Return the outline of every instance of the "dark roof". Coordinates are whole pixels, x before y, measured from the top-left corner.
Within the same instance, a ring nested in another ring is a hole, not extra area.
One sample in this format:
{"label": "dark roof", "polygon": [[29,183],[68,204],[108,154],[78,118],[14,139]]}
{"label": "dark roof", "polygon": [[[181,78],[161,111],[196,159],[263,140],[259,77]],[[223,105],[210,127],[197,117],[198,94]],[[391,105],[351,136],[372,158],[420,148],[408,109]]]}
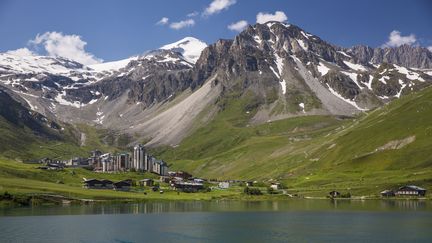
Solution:
{"label": "dark roof", "polygon": [[399,190],[407,189],[411,190],[420,191],[426,191],[426,189],[413,185],[405,185],[407,186],[403,186],[398,189]]}
{"label": "dark roof", "polygon": [[113,182],[110,180],[106,179],[102,179],[101,182],[108,184],[112,184]]}
{"label": "dark roof", "polygon": [[127,186],[131,186],[131,184],[125,181],[118,181],[120,182],[113,183],[114,187],[120,187]]}

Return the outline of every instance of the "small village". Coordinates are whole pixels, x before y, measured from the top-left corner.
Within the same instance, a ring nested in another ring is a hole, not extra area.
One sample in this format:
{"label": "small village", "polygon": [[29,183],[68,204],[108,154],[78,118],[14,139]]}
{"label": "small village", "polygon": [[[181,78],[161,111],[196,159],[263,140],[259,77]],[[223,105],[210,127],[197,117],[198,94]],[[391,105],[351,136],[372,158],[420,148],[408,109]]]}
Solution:
{"label": "small village", "polygon": [[[154,192],[158,192],[162,194],[166,188],[173,191],[190,193],[199,192],[209,192],[215,189],[227,189],[234,185],[239,185],[246,188],[242,191],[248,195],[263,195],[262,188],[267,188],[267,194],[283,194],[293,197],[298,196],[287,193],[286,186],[276,181],[272,181],[268,183],[263,183],[255,181],[229,180],[225,180],[221,181],[195,177],[190,173],[183,171],[170,171],[167,163],[148,153],[143,145],[137,144],[133,149],[132,153],[126,152],[121,152],[116,154],[104,153],[98,150],[91,151],[89,158],[76,157],[69,160],[53,160],[45,158],[38,161],[44,165],[37,168],[44,170],[62,170],[65,168],[85,168],[91,170],[96,173],[148,172],[153,175],[139,180],[125,179],[116,182],[106,179],[83,178],[82,183],[82,187],[86,189],[93,189],[123,191],[130,191],[134,188],[149,188]],[[381,198],[402,197],[425,197],[426,193],[426,189],[413,185],[405,185],[394,189],[389,189],[379,192]],[[352,198],[350,192],[344,193],[334,190],[327,193],[327,198],[334,199]],[[160,185],[165,185],[164,189]]]}

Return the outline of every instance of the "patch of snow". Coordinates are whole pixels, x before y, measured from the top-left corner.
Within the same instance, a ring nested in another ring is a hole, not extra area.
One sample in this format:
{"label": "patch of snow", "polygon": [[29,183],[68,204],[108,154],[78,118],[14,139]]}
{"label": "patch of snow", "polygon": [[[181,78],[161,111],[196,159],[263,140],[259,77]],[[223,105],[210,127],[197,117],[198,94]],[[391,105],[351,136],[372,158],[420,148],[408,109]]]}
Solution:
{"label": "patch of snow", "polygon": [[327,84],[327,86],[331,93],[337,97],[350,104],[356,108],[357,109],[362,111],[366,111],[368,109],[361,108],[357,105],[355,101],[348,99],[345,98],[334,90]]}
{"label": "patch of snow", "polygon": [[359,71],[367,71],[367,69],[363,66],[359,64],[355,64],[347,61],[343,61],[348,67],[354,70]]}
{"label": "patch of snow", "polygon": [[317,65],[318,70],[321,74],[321,76],[323,76],[327,74],[330,69],[322,63],[320,61],[318,67]]}
{"label": "patch of snow", "polygon": [[34,77],[33,77],[29,79],[25,79],[25,81],[29,81],[34,82],[40,81]]}
{"label": "patch of snow", "polygon": [[360,89],[364,89],[363,88],[359,83],[357,79],[357,73],[355,73],[342,71],[340,71],[344,74],[348,76],[349,76],[349,77]]}
{"label": "patch of snow", "polygon": [[367,84],[366,82],[366,86],[367,86],[369,90],[372,90],[372,86],[373,76],[371,75],[369,75],[369,80]]}
{"label": "patch of snow", "polygon": [[98,112],[96,114],[97,118],[96,116],[96,119],[93,121],[99,124],[103,124],[103,119],[104,121],[105,116],[103,112],[99,110],[99,109],[98,107]]}
{"label": "patch of snow", "polygon": [[340,53],[345,56],[350,58],[352,57],[343,51],[338,51],[336,52]]}
{"label": "patch of snow", "polygon": [[86,68],[78,63],[72,61],[65,58],[61,58],[45,56],[27,55],[17,55],[6,53],[0,53],[0,66],[7,67],[9,72],[20,73],[42,73],[46,72],[59,75],[62,74],[66,76],[72,71],[81,72],[86,71]]}
{"label": "patch of snow", "polygon": [[419,73],[408,70],[407,68],[396,65],[394,65],[399,73],[406,75],[406,79],[407,78],[411,80],[418,80],[422,82],[426,81],[421,77]]}
{"label": "patch of snow", "polygon": [[279,77],[283,76],[282,75],[284,63],[283,65],[283,60],[276,52],[274,53],[275,59],[275,63],[277,66],[279,74]]}
{"label": "patch of snow", "polygon": [[92,100],[87,103],[89,104],[93,104],[97,102],[99,100],[97,99],[92,99]]}
{"label": "patch of snow", "polygon": [[34,105],[32,105],[32,103],[27,99],[23,97],[22,97],[27,103],[30,107],[31,110],[36,111],[37,111],[38,107]]}
{"label": "patch of snow", "polygon": [[278,73],[274,70],[272,66],[269,67],[271,70],[275,75],[279,80],[280,78],[280,77]]}
{"label": "patch of snow", "polygon": [[169,50],[173,50],[181,53],[186,60],[187,61],[195,64],[201,54],[202,50],[207,47],[206,43],[202,41],[192,37],[187,37],[176,42],[162,46],[160,49]]}
{"label": "patch of snow", "polygon": [[127,66],[131,61],[139,59],[138,58],[138,56],[134,56],[126,59],[115,61],[89,65],[88,67],[97,72],[108,71],[116,71]]}
{"label": "patch of snow", "polygon": [[305,113],[305,109],[303,108],[305,108],[304,103],[299,103],[299,107],[301,108],[303,113]]}
{"label": "patch of snow", "polygon": [[261,44],[262,43],[262,39],[257,35],[256,36],[255,34],[254,39],[258,44]]}
{"label": "patch of snow", "polygon": [[385,69],[380,73],[378,74],[382,75],[387,72],[387,69]]}
{"label": "patch of snow", "polygon": [[307,51],[308,49],[308,48],[303,40],[297,39],[298,44],[300,45],[303,50]]}
{"label": "patch of snow", "polygon": [[64,90],[56,96],[55,99],[59,104],[68,106],[72,106],[78,108],[82,107],[82,104],[78,101],[71,102],[66,100],[63,98],[66,94],[66,90],[65,92]]}
{"label": "patch of snow", "polygon": [[282,89],[282,93],[285,94],[286,92],[286,82],[283,78],[282,82],[281,80],[280,83]]}
{"label": "patch of snow", "polygon": [[403,90],[407,85],[408,84],[403,83],[403,82],[400,78],[398,81],[401,86],[400,90],[399,91],[395,96],[395,97],[400,98],[401,94]]}
{"label": "patch of snow", "polygon": [[389,80],[391,78],[387,76],[383,76],[378,80],[384,84],[387,84],[386,80]]}
{"label": "patch of snow", "polygon": [[309,37],[313,37],[313,35],[312,34],[306,33],[303,31],[301,31],[301,34],[307,39],[309,39]]}

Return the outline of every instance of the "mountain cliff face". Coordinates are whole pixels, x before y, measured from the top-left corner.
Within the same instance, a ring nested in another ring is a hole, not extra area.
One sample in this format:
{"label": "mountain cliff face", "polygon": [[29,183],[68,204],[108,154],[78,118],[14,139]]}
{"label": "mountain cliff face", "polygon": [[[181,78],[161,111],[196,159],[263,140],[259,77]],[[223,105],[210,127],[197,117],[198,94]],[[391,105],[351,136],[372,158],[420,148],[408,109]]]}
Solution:
{"label": "mountain cliff face", "polygon": [[20,97],[16,95],[10,90],[4,87],[0,87],[0,119],[3,127],[3,121],[14,126],[21,129],[26,130],[38,136],[51,139],[60,139],[60,133],[62,129],[59,123],[55,121],[47,119],[46,117],[37,112],[33,111],[28,107],[22,104],[25,100]]}
{"label": "mountain cliff face", "polygon": [[358,59],[360,63],[364,64],[371,63],[375,64],[388,63],[395,64],[406,67],[422,69],[432,69],[432,53],[423,47],[406,45],[407,44],[394,48],[373,48],[366,46],[359,45],[348,49],[343,49],[348,53],[354,56]]}
{"label": "mountain cliff face", "polygon": [[260,123],[289,117],[320,114],[348,116],[380,106],[393,99],[428,86],[432,83],[431,54],[426,48],[405,46],[384,49],[361,46],[343,48],[332,45],[294,25],[276,22],[250,26],[232,40],[220,40],[208,46],[197,39],[189,37],[146,54],[115,62],[86,66],[62,58],[44,57],[19,57],[4,53],[0,55],[0,84],[23,98],[22,102],[27,104],[35,111],[47,117],[73,123],[88,123],[113,129],[136,136],[136,140],[145,141],[152,145],[164,144],[176,145],[199,124],[203,124],[223,109],[227,99],[247,99],[249,103],[244,108],[251,116],[248,123]]}

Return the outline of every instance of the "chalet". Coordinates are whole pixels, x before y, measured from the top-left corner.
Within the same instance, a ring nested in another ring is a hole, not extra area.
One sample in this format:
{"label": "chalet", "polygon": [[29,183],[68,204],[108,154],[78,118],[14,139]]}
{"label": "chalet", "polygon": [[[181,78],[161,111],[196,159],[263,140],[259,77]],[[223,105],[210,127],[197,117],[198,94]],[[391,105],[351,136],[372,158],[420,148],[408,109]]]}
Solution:
{"label": "chalet", "polygon": [[381,192],[380,193],[382,197],[393,197],[395,196],[395,192],[392,190],[385,190]]}
{"label": "chalet", "polygon": [[139,185],[142,186],[149,186],[149,187],[153,186],[154,181],[152,180],[154,179],[143,179],[139,181]]}
{"label": "chalet", "polygon": [[79,157],[75,157],[66,162],[66,166],[71,167],[85,167],[89,166],[89,162],[88,159]]}
{"label": "chalet", "polygon": [[101,181],[105,189],[113,189],[113,182],[109,180],[105,179],[102,179]]}
{"label": "chalet", "polygon": [[48,170],[63,170],[64,168],[63,164],[52,163],[48,163],[44,166],[37,167],[39,168],[37,169]]}
{"label": "chalet", "polygon": [[112,181],[108,180],[89,179],[85,179],[83,183],[83,187],[87,189],[112,189],[112,185],[113,185]]}
{"label": "chalet", "polygon": [[194,177],[193,182],[198,183],[202,183],[200,184],[204,183],[204,180],[199,178],[195,178]]}
{"label": "chalet", "polygon": [[230,187],[230,183],[227,181],[223,182],[219,182],[218,184],[218,187],[221,189],[228,189]]}
{"label": "chalet", "polygon": [[340,195],[340,192],[336,191],[332,191],[328,193],[330,194],[328,195],[332,198],[335,198],[340,197],[341,193]]}
{"label": "chalet", "polygon": [[170,183],[171,177],[167,176],[160,176],[160,182],[166,183]]}
{"label": "chalet", "polygon": [[120,182],[113,183],[113,186],[114,190],[119,191],[128,191],[130,190],[131,184],[127,181],[118,181]]}
{"label": "chalet", "polygon": [[176,182],[171,184],[171,185],[176,191],[189,192],[196,192],[200,190],[204,189],[204,185],[202,183],[188,182]]}
{"label": "chalet", "polygon": [[395,195],[400,196],[425,196],[426,194],[426,189],[413,185],[406,185],[408,186],[403,186],[398,189],[395,193]]}
{"label": "chalet", "polygon": [[183,179],[186,180],[190,179],[192,176],[192,175],[184,171],[169,171],[168,174],[171,177],[178,177]]}
{"label": "chalet", "polygon": [[281,184],[279,183],[273,183],[275,182],[271,183],[270,188],[274,189],[272,190],[277,190],[281,189]]}

